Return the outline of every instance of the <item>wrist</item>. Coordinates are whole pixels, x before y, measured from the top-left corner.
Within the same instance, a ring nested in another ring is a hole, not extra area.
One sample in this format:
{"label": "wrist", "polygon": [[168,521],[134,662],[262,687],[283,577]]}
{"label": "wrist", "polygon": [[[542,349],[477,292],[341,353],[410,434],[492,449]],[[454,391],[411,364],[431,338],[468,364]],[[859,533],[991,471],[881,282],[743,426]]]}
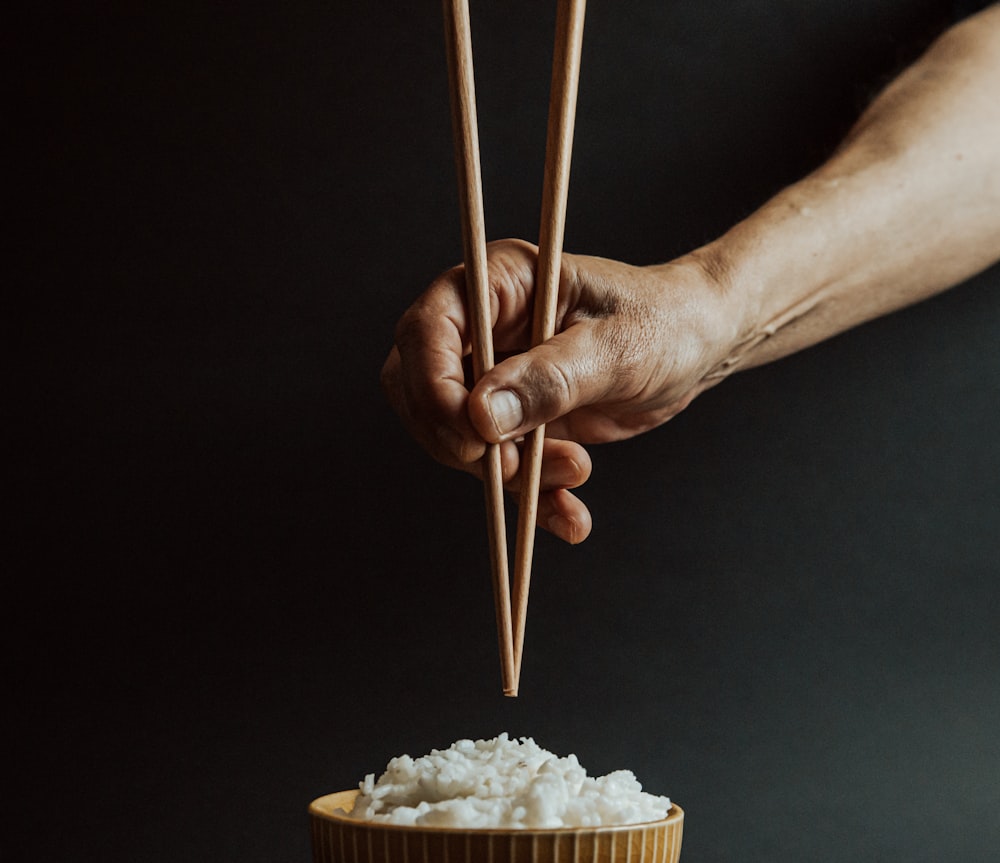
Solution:
{"label": "wrist", "polygon": [[680,343],[687,342],[690,357],[698,356],[691,368],[702,382],[714,383],[734,370],[733,359],[753,329],[754,311],[751,292],[747,291],[743,276],[734,268],[723,244],[716,242],[697,249],[675,260],[648,268],[655,272],[659,284],[669,297],[671,326],[667,328],[669,338],[663,349],[666,353],[677,352],[679,332],[685,334]]}
{"label": "wrist", "polygon": [[728,353],[715,373],[720,376],[765,363],[804,348],[860,321],[843,299],[857,286],[870,281],[880,248],[869,220],[858,221],[855,206],[866,181],[858,176],[827,177],[815,174],[787,188],[725,234],[694,253],[704,269],[725,283],[726,306],[736,331]]}

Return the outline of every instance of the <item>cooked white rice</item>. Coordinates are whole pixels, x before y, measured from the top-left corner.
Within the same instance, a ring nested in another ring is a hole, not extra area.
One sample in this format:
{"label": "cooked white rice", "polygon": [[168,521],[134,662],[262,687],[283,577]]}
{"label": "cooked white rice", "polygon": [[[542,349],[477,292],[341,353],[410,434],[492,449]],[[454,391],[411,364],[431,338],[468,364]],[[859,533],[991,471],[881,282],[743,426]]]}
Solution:
{"label": "cooked white rice", "polygon": [[505,732],[490,740],[459,740],[444,750],[436,750],[416,759],[404,754],[392,759],[378,780],[370,773],[360,784],[360,791],[350,816],[359,820],[396,824],[469,828],[529,828],[544,829],[632,824],[664,819],[671,807],[669,798],[645,793],[631,770],[618,770],[601,777],[589,777],[574,755],[559,757],[537,745],[532,738],[510,739]]}

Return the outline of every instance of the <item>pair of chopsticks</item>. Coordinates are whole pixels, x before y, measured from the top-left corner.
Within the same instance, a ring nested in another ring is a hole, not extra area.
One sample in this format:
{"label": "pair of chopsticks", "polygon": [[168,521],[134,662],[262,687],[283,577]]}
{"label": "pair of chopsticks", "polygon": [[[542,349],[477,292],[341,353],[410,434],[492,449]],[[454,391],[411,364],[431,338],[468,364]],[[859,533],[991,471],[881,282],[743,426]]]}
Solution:
{"label": "pair of chopsticks", "polygon": [[[486,241],[468,0],[443,0],[454,143],[457,168],[474,378],[478,379],[494,365],[491,310],[487,270]],[[542,344],[554,335],[584,21],[585,0],[558,0],[545,159],[531,345]],[[512,601],[508,568],[507,542],[499,445],[488,445],[484,460],[487,523],[504,695],[514,696],[518,693],[538,503],[544,424],[526,435],[521,456],[521,487],[515,551],[515,570]]]}

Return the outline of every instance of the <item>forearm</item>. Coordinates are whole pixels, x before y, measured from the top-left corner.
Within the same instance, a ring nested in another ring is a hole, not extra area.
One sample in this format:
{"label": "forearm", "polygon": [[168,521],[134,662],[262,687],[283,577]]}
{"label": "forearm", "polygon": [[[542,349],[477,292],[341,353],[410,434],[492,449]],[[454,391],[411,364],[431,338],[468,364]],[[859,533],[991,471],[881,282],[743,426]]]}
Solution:
{"label": "forearm", "polygon": [[765,363],[806,347],[860,323],[911,304],[953,286],[1000,259],[1000,8],[999,4],[947,32],[870,106],[836,154],[814,173],[780,193],[751,216],[695,255],[724,285],[740,323],[726,357],[709,377]]}

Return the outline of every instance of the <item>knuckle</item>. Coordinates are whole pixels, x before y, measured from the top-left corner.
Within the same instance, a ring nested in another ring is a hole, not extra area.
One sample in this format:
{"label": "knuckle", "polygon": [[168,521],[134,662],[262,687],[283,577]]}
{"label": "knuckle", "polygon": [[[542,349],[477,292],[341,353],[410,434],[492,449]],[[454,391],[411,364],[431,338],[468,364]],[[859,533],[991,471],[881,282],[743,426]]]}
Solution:
{"label": "knuckle", "polygon": [[524,379],[525,387],[531,401],[535,403],[536,407],[549,416],[555,416],[563,412],[564,407],[574,403],[578,390],[574,375],[564,368],[563,364],[546,355],[546,351],[540,350],[538,356],[528,369]]}

